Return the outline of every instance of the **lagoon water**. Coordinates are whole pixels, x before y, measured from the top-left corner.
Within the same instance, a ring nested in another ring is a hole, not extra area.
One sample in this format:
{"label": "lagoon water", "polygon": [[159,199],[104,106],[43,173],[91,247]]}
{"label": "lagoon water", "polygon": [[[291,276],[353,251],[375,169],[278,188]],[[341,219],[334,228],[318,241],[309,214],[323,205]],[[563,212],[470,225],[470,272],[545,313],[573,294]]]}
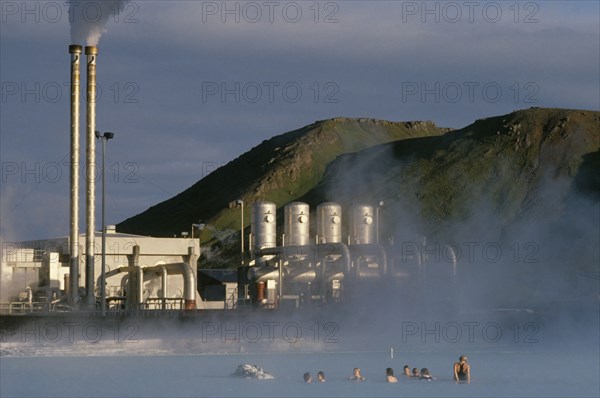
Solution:
{"label": "lagoon water", "polygon": [[[44,320],[33,318],[27,323],[4,324],[0,334],[0,397],[344,397],[373,397],[400,396],[423,397],[600,397],[600,338],[598,311],[596,306],[582,315],[544,320],[526,312],[511,312],[509,316],[470,314],[464,317],[428,318],[383,316],[381,311],[366,312],[353,317],[343,313],[311,315],[254,312],[230,317],[222,316],[174,319],[123,318],[99,322],[94,318],[49,318]],[[467,355],[472,368],[471,384],[457,384],[452,381],[452,366],[461,354]],[[257,365],[274,376],[271,380],[240,379],[231,375],[241,363]],[[401,371],[404,366],[429,369],[436,380],[430,382],[404,378]],[[305,384],[301,378],[306,371],[315,376],[321,370],[326,373],[327,382]],[[347,381],[354,367],[360,367],[367,380],[363,382]],[[386,367],[392,367],[399,380],[397,384],[384,383]]]}
{"label": "lagoon water", "polygon": [[[547,397],[596,397],[600,394],[598,347],[591,345],[588,350],[562,347],[547,348],[509,344],[504,345],[474,346],[395,347],[393,359],[389,350],[373,351],[338,351],[330,348],[326,351],[309,352],[305,350],[231,353],[200,353],[192,347],[186,352],[180,348],[166,347],[158,341],[140,341],[135,345],[115,347],[113,343],[76,345],[61,348],[44,346],[24,350],[21,344],[4,343],[0,363],[0,397],[185,397],[208,396],[224,397],[305,396],[321,397],[331,396],[360,397],[379,396],[444,397],[460,396]],[[452,365],[460,353],[467,353],[472,367],[472,383],[458,385],[452,381]],[[230,375],[242,363],[256,364],[276,377],[272,380],[239,379]],[[400,375],[405,363],[411,367],[428,367],[437,380],[430,382],[408,379]],[[314,377],[320,369],[328,376],[326,383],[302,383],[302,374],[308,370]],[[346,381],[354,367],[360,367],[367,380],[363,382]],[[386,367],[394,368],[399,381],[396,385],[383,382]]]}

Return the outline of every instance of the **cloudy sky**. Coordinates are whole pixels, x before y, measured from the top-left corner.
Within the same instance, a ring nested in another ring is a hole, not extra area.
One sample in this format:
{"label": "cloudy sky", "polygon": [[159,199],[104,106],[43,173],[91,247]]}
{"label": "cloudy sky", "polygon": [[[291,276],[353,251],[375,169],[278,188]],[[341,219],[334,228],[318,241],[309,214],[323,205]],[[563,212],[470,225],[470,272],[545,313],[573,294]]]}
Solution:
{"label": "cloudy sky", "polygon": [[[97,129],[116,132],[107,149],[107,221],[114,224],[178,193],[218,167],[270,137],[319,120],[338,116],[378,118],[392,120],[434,120],[439,126],[462,127],[478,119],[532,106],[600,109],[600,13],[598,1],[470,2],[334,1],[260,2],[130,1],[117,14],[109,17],[99,44]],[[2,177],[0,232],[4,240],[21,240],[68,235],[69,79],[70,16],[91,21],[99,19],[99,2],[78,1],[70,13],[65,1],[2,1],[1,6],[0,70],[2,89],[0,124]],[[82,134],[85,130],[85,118],[82,113]]]}

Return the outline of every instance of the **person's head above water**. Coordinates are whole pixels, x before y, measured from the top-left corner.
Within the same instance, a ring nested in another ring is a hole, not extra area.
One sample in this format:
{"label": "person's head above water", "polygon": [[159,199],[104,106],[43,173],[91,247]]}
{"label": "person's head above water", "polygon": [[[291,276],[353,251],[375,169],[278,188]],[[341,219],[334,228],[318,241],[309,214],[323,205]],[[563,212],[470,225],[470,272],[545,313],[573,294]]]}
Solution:
{"label": "person's head above water", "polygon": [[323,382],[325,381],[325,375],[323,371],[319,371],[317,374],[317,377],[318,381]]}
{"label": "person's head above water", "polygon": [[394,374],[393,369],[388,367],[387,369],[386,367],[386,375],[389,376],[393,376]]}
{"label": "person's head above water", "polygon": [[419,371],[418,368],[414,367],[416,368],[413,368],[412,373],[414,376],[418,376],[419,375]]}
{"label": "person's head above water", "polygon": [[367,380],[362,376],[360,368],[354,368],[353,371],[353,376],[352,376],[347,379],[351,380],[355,380],[360,381]]}
{"label": "person's head above water", "polygon": [[311,376],[309,372],[305,372],[307,373],[304,373],[303,378],[306,383],[310,383],[311,381]]}

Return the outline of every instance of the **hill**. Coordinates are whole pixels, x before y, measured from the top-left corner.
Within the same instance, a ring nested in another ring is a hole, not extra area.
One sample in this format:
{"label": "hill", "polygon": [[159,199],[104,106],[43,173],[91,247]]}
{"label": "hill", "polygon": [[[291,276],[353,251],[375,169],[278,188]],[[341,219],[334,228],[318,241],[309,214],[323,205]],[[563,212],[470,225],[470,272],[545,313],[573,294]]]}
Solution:
{"label": "hill", "polygon": [[[483,119],[459,130],[440,129],[430,122],[391,122],[367,119],[337,118],[319,122],[268,140],[209,175],[179,195],[119,224],[118,231],[165,236],[189,229],[192,222],[201,219],[209,226],[202,233],[203,249],[210,249],[203,260],[203,266],[222,266],[237,265],[239,241],[239,209],[227,209],[228,202],[241,198],[248,204],[260,199],[273,201],[279,206],[294,200],[306,201],[313,208],[323,201],[337,201],[346,207],[353,203],[378,203],[383,200],[381,235],[387,242],[413,241],[424,237],[433,242],[456,242],[459,246],[469,242],[495,242],[503,247],[516,247],[514,256],[542,261],[562,258],[570,252],[579,270],[597,272],[598,256],[597,236],[600,184],[598,179],[600,124],[600,112],[576,110],[531,108],[500,116]],[[248,229],[249,214],[245,213],[245,224]]]}
{"label": "hill", "polygon": [[313,204],[331,199],[346,204],[357,202],[374,203],[382,199],[390,213],[404,216],[403,230],[409,220],[418,225],[423,234],[442,234],[450,229],[455,235],[459,226],[477,230],[473,235],[480,236],[490,230],[490,238],[497,239],[504,229],[518,221],[540,218],[553,219],[563,213],[565,201],[576,193],[597,201],[600,191],[600,185],[594,166],[598,165],[600,130],[600,112],[533,108],[506,115],[479,120],[463,129],[452,131],[442,136],[407,139],[377,146],[352,154],[342,155],[329,165],[329,173],[337,175],[335,179],[324,181],[301,199]]}
{"label": "hill", "polygon": [[[322,180],[327,178],[325,172],[328,164],[341,154],[355,152],[376,145],[403,139],[439,135],[449,130],[436,127],[432,122],[392,122],[369,119],[334,118],[329,120],[319,121],[299,129],[269,139],[232,161],[216,170],[180,194],[120,223],[117,227],[120,232],[143,234],[155,236],[171,236],[190,229],[191,224],[201,220],[209,227],[202,233],[203,242],[218,244],[239,231],[239,210],[227,208],[231,201],[242,199],[248,204],[260,199],[266,199],[282,205],[309,192]],[[245,224],[249,223],[250,215],[248,210],[245,215]]]}

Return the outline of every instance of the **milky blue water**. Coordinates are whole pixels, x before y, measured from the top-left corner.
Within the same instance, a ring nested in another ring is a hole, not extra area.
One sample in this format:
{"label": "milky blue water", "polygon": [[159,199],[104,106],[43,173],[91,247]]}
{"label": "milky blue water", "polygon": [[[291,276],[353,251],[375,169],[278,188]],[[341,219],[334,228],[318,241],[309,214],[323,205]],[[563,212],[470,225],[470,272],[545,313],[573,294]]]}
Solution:
{"label": "milky blue water", "polygon": [[[472,369],[472,383],[467,385],[452,383],[452,364],[467,346],[450,350],[436,349],[434,353],[426,348],[404,352],[400,349],[395,350],[393,360],[388,351],[368,352],[345,352],[207,354],[176,355],[152,352],[130,355],[123,353],[105,356],[89,347],[80,351],[82,355],[94,355],[89,357],[79,356],[74,351],[66,356],[4,356],[0,358],[0,396],[5,397],[81,397],[85,396],[108,397],[191,397],[198,396],[239,397],[278,396],[285,397],[308,396],[408,396],[425,397],[450,396],[581,397],[585,396],[596,397],[600,395],[598,351],[594,348],[590,351],[561,350],[558,346],[555,351],[493,346],[471,349],[468,353]],[[272,380],[251,380],[234,378],[229,375],[242,363],[257,364],[276,377]],[[399,376],[405,363],[412,367],[428,367],[437,380],[430,382],[409,379]],[[314,375],[322,369],[327,375],[327,382],[307,384],[302,382],[302,374],[307,371]],[[400,381],[396,384],[384,383],[385,367],[393,367]],[[363,382],[346,381],[354,367],[360,367],[367,380]]]}
{"label": "milky blue water", "polygon": [[[571,319],[546,321],[517,316],[493,318],[471,315],[467,318],[444,321],[401,317],[394,323],[377,313],[370,322],[364,314],[355,318],[339,315],[316,318],[302,318],[296,313],[287,317],[268,317],[266,313],[253,313],[246,317],[204,317],[176,320],[130,319],[61,318],[31,319],[26,323],[6,323],[0,332],[0,397],[363,397],[411,396],[416,397],[600,397],[600,345],[597,311],[588,311],[584,322],[575,322]],[[272,380],[241,379],[230,376],[240,364],[255,364],[275,376]],[[471,384],[457,384],[452,381],[452,367],[462,353],[467,355],[472,368]],[[404,365],[414,368],[428,368],[437,380],[430,382],[403,378],[402,371]],[[316,377],[317,371],[325,371],[327,382],[305,384],[301,378],[306,371]],[[363,382],[347,381],[354,367],[360,367],[367,380]],[[384,383],[386,367],[393,368],[399,380],[397,384]]]}

